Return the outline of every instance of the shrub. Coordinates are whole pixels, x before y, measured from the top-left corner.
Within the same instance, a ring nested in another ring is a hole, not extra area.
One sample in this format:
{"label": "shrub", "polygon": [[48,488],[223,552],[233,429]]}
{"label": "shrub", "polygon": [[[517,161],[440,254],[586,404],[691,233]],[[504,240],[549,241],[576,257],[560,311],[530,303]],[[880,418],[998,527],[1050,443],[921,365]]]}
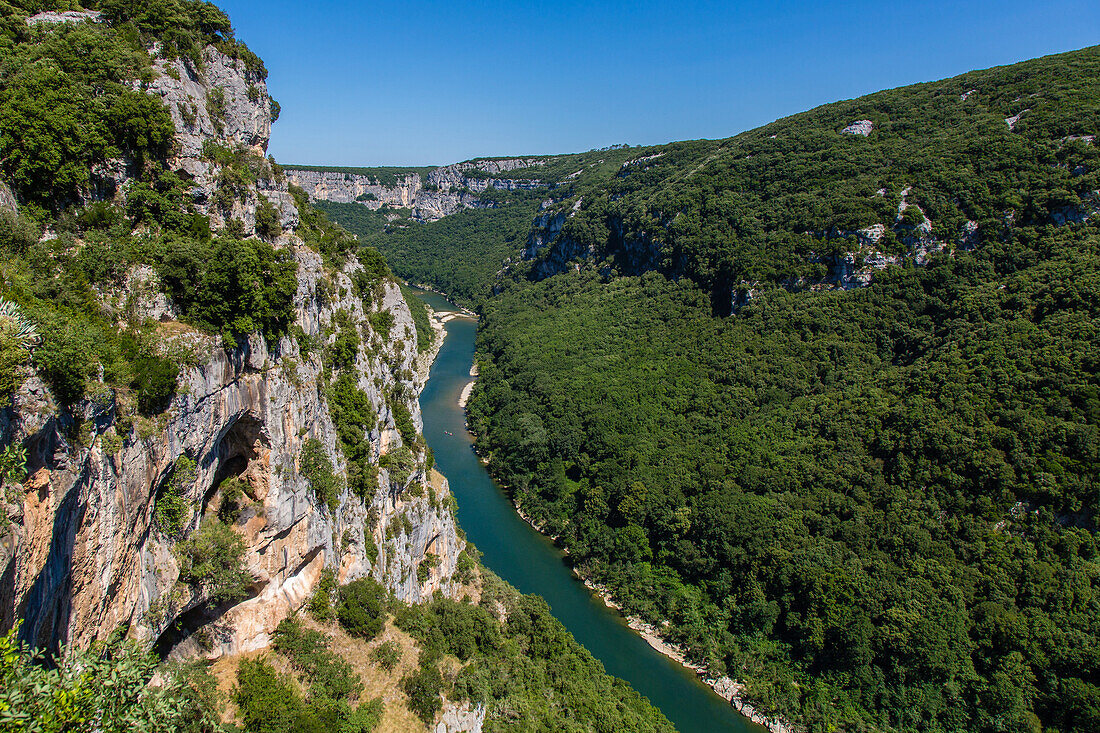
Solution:
{"label": "shrub", "polygon": [[392,640],[388,640],[379,645],[371,654],[373,659],[386,671],[393,671],[402,658],[402,653],[398,644]]}
{"label": "shrub", "polygon": [[388,400],[396,427],[401,436],[405,446],[411,447],[417,444],[417,431],[410,411],[405,403],[395,394],[391,394]]}
{"label": "shrub", "polygon": [[368,432],[377,420],[377,415],[366,392],[358,388],[354,374],[349,371],[340,374],[326,392],[330,410],[347,464],[349,488],[357,495],[364,498],[372,494],[376,486],[376,475],[373,464],[373,456],[368,439]]}
{"label": "shrub", "polygon": [[188,539],[177,544],[174,551],[180,562],[180,581],[202,588],[210,600],[216,603],[230,602],[247,597],[251,578],[243,566],[243,557],[246,549],[242,537],[215,517],[207,517],[196,532]]}
{"label": "shrub", "polygon": [[456,563],[456,567],[453,579],[460,584],[469,584],[474,578],[474,572],[476,567],[476,563],[464,549],[459,555]]}
{"label": "shrub", "polygon": [[134,377],[133,386],[137,389],[138,408],[141,413],[147,415],[159,414],[167,409],[177,389],[179,372],[179,367],[173,361],[153,355],[138,358],[133,363]]}
{"label": "shrub", "polygon": [[237,477],[229,477],[222,481],[218,489],[220,496],[220,502],[217,512],[217,516],[223,523],[230,524],[236,522],[240,515],[248,493],[244,482]]}
{"label": "shrub", "polygon": [[129,733],[133,731],[194,731],[202,729],[193,725],[196,717],[205,718],[185,696],[180,678],[172,672],[163,675],[160,686],[149,685],[157,669],[158,660],[136,642],[99,643],[86,650],[71,648],[49,660],[43,659],[17,640],[18,624],[5,636],[0,637],[0,718],[6,731],[60,731],[95,730],[104,733]]}
{"label": "shrub", "polygon": [[92,332],[71,320],[56,314],[50,314],[45,320],[42,330],[46,335],[42,343],[34,352],[34,359],[40,373],[50,386],[55,397],[65,405],[72,405],[83,398],[86,390],[86,380],[97,361]]}
{"label": "shrub", "polygon": [[424,558],[418,565],[417,572],[418,581],[422,583],[426,582],[429,578],[433,569],[439,566],[440,562],[439,557],[433,554],[427,554]]}
{"label": "shrub", "polygon": [[341,310],[336,313],[337,334],[333,344],[329,349],[329,361],[335,368],[342,369],[352,366],[357,358],[360,341],[358,330],[352,322],[350,317],[346,311]]}
{"label": "shrub", "polygon": [[30,351],[17,336],[15,327],[7,320],[0,317],[0,398],[13,392],[22,384],[22,367],[30,361]]}
{"label": "shrub", "polygon": [[381,336],[384,341],[389,339],[391,329],[394,323],[394,315],[388,310],[382,310],[369,314],[368,320],[373,331]]}
{"label": "shrub", "polygon": [[180,456],[176,461],[171,473],[163,483],[155,498],[154,519],[159,529],[170,537],[179,536],[190,517],[187,495],[193,486],[197,475],[195,462],[187,456]]}
{"label": "shrub", "polygon": [[328,622],[335,618],[334,600],[337,595],[338,587],[334,571],[329,568],[325,568],[322,573],[314,592],[309,603],[309,612],[317,621]]}
{"label": "shrub", "polygon": [[297,264],[286,250],[275,250],[271,245],[257,240],[239,240],[221,236],[211,243],[178,237],[167,242],[158,270],[165,287],[188,321],[200,328],[227,336],[259,332],[271,340],[283,334],[293,319],[293,298],[297,288]]}
{"label": "shrub", "polygon": [[206,106],[209,117],[217,132],[221,133],[224,127],[224,122],[227,111],[227,105],[224,88],[216,87],[207,92],[206,101]]}
{"label": "shrub", "polygon": [[402,445],[381,457],[379,465],[388,471],[391,485],[403,488],[409,480],[416,466],[415,455],[408,446]]}
{"label": "shrub", "polygon": [[315,438],[309,438],[304,442],[299,458],[299,472],[308,482],[317,500],[334,512],[338,505],[338,480],[333,471],[332,463],[321,442]]}
{"label": "shrub", "polygon": [[340,624],[348,633],[368,640],[372,639],[382,630],[385,620],[385,591],[379,583],[369,578],[363,578],[349,583],[340,590],[340,602],[336,612]]}
{"label": "shrub", "polygon": [[279,653],[284,654],[309,682],[311,698],[323,697],[335,700],[344,700],[358,695],[362,690],[362,682],[349,663],[328,648],[328,639],[320,632],[304,628],[296,617],[290,617],[280,623],[273,636],[274,647]]}
{"label": "shrub", "polygon": [[316,733],[327,733],[316,716],[305,704],[299,691],[293,683],[275,670],[266,659],[242,659],[237,672],[237,686],[233,694],[245,730],[257,733],[289,733],[293,731]]}
{"label": "shrub", "polygon": [[278,209],[265,197],[261,196],[259,204],[256,210],[255,219],[255,225],[257,234],[262,237],[270,240],[275,238],[282,233],[282,220]]}
{"label": "shrub", "polygon": [[440,695],[443,685],[443,680],[440,670],[422,654],[420,666],[401,679],[401,686],[409,698],[407,702],[409,709],[419,717],[427,724],[431,723],[436,713],[442,709],[442,701]]}

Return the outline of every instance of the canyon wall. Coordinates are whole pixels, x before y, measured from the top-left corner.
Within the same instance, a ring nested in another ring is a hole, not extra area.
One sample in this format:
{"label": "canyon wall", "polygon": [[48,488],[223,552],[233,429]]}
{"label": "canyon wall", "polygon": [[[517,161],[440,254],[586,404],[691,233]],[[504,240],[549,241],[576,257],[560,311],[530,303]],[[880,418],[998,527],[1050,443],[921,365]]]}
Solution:
{"label": "canyon wall", "polygon": [[[165,348],[184,357],[176,393],[167,411],[148,418],[134,413],[132,395],[99,382],[80,403],[64,407],[37,375],[29,376],[0,415],[0,438],[27,448],[27,481],[7,489],[0,532],[0,628],[22,621],[21,636],[47,650],[63,644],[87,645],[118,630],[156,644],[164,653],[217,655],[265,647],[276,624],[307,601],[327,569],[340,583],[371,576],[409,603],[454,592],[451,576],[465,544],[458,534],[446,480],[433,471],[421,441],[410,445],[412,468],[387,470],[384,457],[404,446],[397,418],[409,417],[418,433],[422,426],[417,398],[424,385],[412,316],[395,281],[373,275],[370,293],[362,293],[361,265],[352,257],[338,267],[328,264],[296,234],[300,214],[285,182],[265,158],[273,107],[261,78],[210,46],[201,72],[181,60],[156,62],[160,75],[147,89],[167,103],[178,134],[168,166],[191,181],[194,204],[217,230],[232,223],[246,236],[257,230],[257,210],[269,204],[277,209],[282,230],[270,236],[276,247],[289,253],[298,268],[290,335],[269,339],[257,334],[238,338],[235,346],[184,324],[149,267],[134,267],[119,290],[99,293],[105,311],[125,312],[128,319],[152,320]],[[330,397],[331,367],[321,355],[345,328],[356,328],[358,345],[348,370],[376,419],[365,432],[373,469],[360,496],[351,491]],[[243,565],[249,579],[246,597],[222,598],[209,586],[188,581],[182,573],[184,544],[203,536],[200,530],[231,498],[222,494],[229,478],[244,489],[239,514],[224,521],[244,544]],[[304,475],[303,447],[318,444],[335,477],[335,496],[322,496]],[[125,160],[109,172],[118,199],[124,200],[131,183]],[[168,529],[160,517],[169,498],[184,506],[178,530]],[[250,170],[245,186],[235,180],[227,196],[227,172]],[[210,153],[212,144],[238,157],[233,165]]]}

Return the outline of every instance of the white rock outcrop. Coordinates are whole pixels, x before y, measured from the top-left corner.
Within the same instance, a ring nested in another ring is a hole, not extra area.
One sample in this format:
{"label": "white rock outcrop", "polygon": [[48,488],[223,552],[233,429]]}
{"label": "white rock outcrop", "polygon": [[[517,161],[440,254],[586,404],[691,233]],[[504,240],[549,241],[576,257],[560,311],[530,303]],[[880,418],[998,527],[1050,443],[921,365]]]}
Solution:
{"label": "white rock outcrop", "polygon": [[866,119],[861,120],[857,120],[840,131],[841,134],[856,135],[865,137],[870,135],[874,128],[873,121]]}
{"label": "white rock outcrop", "polygon": [[469,161],[433,169],[424,179],[418,173],[410,172],[396,178],[393,183],[383,183],[379,178],[336,170],[313,170],[286,168],[287,181],[301,188],[314,200],[324,200],[342,203],[359,203],[373,210],[386,206],[396,209],[407,209],[413,219],[424,222],[437,220],[466,208],[475,208],[489,206],[478,197],[488,189],[510,190],[531,190],[544,185],[540,180],[527,178],[501,178],[500,173],[546,164],[543,159],[500,159],[494,160]]}
{"label": "white rock outcrop", "polygon": [[93,10],[85,10],[81,11],[58,11],[43,12],[26,18],[27,25],[31,26],[55,24],[89,22],[103,22],[104,18],[102,12]]}

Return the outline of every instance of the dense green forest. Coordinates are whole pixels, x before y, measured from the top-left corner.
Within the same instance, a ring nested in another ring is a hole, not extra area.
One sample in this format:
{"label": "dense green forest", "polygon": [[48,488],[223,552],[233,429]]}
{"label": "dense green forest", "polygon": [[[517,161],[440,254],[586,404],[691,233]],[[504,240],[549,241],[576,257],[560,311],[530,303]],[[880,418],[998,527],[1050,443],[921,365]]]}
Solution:
{"label": "dense green forest", "polygon": [[[613,147],[575,154],[536,157],[541,163],[530,167],[503,172],[494,177],[539,179],[547,188],[529,191],[487,190],[478,195],[483,208],[465,210],[430,223],[417,222],[403,216],[389,221],[386,214],[399,213],[384,209],[373,211],[358,204],[345,204],[318,200],[314,204],[368,245],[380,249],[400,277],[414,283],[430,284],[445,292],[462,306],[477,307],[492,291],[502,272],[509,273],[518,263],[526,244],[532,219],[544,206],[565,200],[572,201],[601,192],[628,160],[652,153],[650,148]],[[467,171],[465,175],[476,176],[478,171]]]}
{"label": "dense green forest", "polygon": [[[508,174],[552,180],[547,211],[567,216],[562,230],[527,263],[514,263],[494,282],[454,278],[456,263],[518,256],[529,235],[525,223],[495,233],[499,251],[478,228],[487,211],[372,237],[399,273],[406,267],[442,289],[474,283],[484,295],[478,347],[482,375],[468,410],[479,447],[520,506],[560,540],[583,571],[608,584],[624,607],[659,625],[711,669],[747,682],[747,694],[764,709],[820,730],[1100,730],[1100,565],[1096,535],[1100,446],[1100,226],[1092,218],[1100,177],[1100,49],[1089,49],[828,105],[725,140],[608,151],[602,165],[572,177],[533,168]],[[875,273],[871,287],[846,292],[834,286],[836,265],[850,252],[858,266],[868,250],[855,231],[882,224],[877,250],[904,263]],[[840,132],[862,118],[874,124],[868,137]]]}
{"label": "dense green forest", "polygon": [[463,306],[476,306],[488,295],[507,257],[517,257],[523,245],[530,222],[538,207],[539,194],[525,192],[490,192],[497,204],[495,208],[465,210],[428,224],[405,219],[387,223],[383,216],[361,205],[318,201],[314,204],[359,238],[364,244],[378,248],[395,269],[395,273],[412,283],[429,283],[445,292]]}

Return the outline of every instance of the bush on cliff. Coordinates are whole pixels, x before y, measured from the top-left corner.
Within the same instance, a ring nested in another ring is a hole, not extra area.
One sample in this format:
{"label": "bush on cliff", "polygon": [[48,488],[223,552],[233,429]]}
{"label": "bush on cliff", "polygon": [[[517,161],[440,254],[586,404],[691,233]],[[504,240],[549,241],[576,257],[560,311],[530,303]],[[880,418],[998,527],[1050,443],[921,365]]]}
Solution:
{"label": "bush on cliff", "polygon": [[245,545],[243,538],[229,526],[223,523],[215,516],[207,516],[192,536],[176,545],[174,551],[180,563],[180,580],[201,589],[209,600],[216,605],[240,600],[247,597],[252,578],[244,566]]}
{"label": "bush on cliff", "polygon": [[351,634],[369,640],[377,636],[384,626],[386,610],[386,593],[384,588],[371,578],[363,578],[351,582],[340,589],[339,596],[340,600],[337,609],[337,617],[340,625]]}
{"label": "bush on cliff", "polygon": [[235,335],[259,332],[271,339],[284,334],[293,318],[293,297],[297,290],[297,265],[290,253],[257,240],[238,240],[220,236],[209,243],[184,238],[169,240],[157,269],[167,290],[186,318],[198,327],[221,333],[228,344],[235,344]]}

